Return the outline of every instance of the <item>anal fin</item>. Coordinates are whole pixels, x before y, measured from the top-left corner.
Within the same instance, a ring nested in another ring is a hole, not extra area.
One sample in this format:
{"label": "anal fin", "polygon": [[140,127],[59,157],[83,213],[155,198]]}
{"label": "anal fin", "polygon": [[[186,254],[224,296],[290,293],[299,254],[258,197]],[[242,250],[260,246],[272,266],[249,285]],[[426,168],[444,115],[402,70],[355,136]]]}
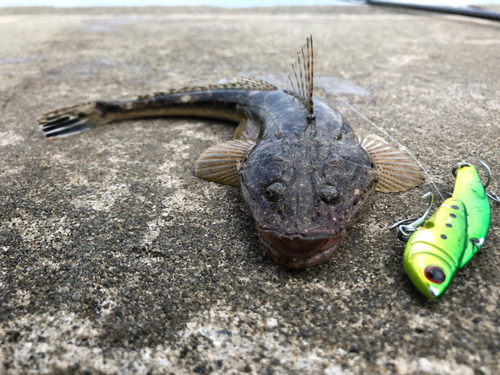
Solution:
{"label": "anal fin", "polygon": [[375,190],[383,192],[395,192],[407,190],[419,185],[422,180],[421,170],[414,160],[405,153],[395,148],[375,137],[369,135],[359,134],[356,138],[361,147],[367,152],[375,166],[380,171],[379,180]]}
{"label": "anal fin", "polygon": [[225,142],[208,148],[203,153],[196,162],[195,175],[200,178],[228,185],[239,186],[239,179],[237,166],[253,148],[256,144],[255,139],[239,139]]}

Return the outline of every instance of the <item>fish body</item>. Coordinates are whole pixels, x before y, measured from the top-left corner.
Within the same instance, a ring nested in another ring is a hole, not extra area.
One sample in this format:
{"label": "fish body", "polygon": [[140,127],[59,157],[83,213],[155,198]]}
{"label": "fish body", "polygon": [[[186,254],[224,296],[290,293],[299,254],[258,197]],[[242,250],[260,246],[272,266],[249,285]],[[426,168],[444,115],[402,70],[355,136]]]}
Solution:
{"label": "fish body", "polygon": [[308,267],[317,264],[331,255],[346,234],[346,229],[361,212],[366,203],[376,190],[389,192],[405,190],[421,183],[421,175],[418,166],[402,152],[369,136],[356,136],[353,130],[339,113],[313,96],[312,39],[308,38],[294,66],[296,80],[292,82],[293,90],[280,89],[259,79],[243,78],[225,84],[177,89],[140,97],[127,101],[101,101],[83,104],[50,112],[38,119],[47,138],[59,138],[120,120],[149,117],[172,116],[196,116],[218,118],[239,123],[233,140],[211,147],[204,152],[196,163],[196,176],[208,180],[241,187],[244,199],[255,220],[258,233],[265,250],[277,261],[292,268]]}
{"label": "fish body", "polygon": [[458,168],[455,186],[452,198],[447,199],[426,222],[411,235],[405,248],[403,260],[403,266],[410,279],[417,289],[430,299],[435,300],[439,299],[449,286],[457,270],[464,266],[480,248],[484,242],[488,231],[490,220],[490,207],[488,198],[474,165],[463,165]]}

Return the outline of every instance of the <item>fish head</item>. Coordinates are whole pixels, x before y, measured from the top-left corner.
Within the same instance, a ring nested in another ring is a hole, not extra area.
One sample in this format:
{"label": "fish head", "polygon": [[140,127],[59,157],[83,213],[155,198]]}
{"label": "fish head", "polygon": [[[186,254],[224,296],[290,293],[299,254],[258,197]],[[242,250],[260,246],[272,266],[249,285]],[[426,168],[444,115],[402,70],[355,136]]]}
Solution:
{"label": "fish head", "polygon": [[242,163],[239,172],[243,196],[255,220],[260,239],[266,251],[277,261],[292,268],[301,268],[315,265],[329,257],[338,246],[341,239],[345,237],[347,227],[360,212],[366,202],[373,192],[378,174],[367,154],[351,136],[341,140],[318,137],[306,138],[294,134],[280,139],[267,139],[258,144]]}
{"label": "fish head", "polygon": [[439,299],[444,293],[448,287],[453,277],[455,270],[446,260],[441,257],[436,255],[432,244],[423,242],[418,242],[413,244],[411,249],[404,252],[413,254],[404,260],[403,265],[410,279],[420,292],[430,299],[435,301]]}

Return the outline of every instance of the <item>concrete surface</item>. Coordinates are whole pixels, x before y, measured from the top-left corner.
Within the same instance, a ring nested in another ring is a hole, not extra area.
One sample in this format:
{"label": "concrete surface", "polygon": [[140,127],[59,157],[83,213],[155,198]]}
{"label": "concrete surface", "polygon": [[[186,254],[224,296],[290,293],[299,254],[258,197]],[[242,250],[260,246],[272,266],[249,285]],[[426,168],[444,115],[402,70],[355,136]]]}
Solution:
{"label": "concrete surface", "polygon": [[415,290],[402,269],[403,245],[387,227],[398,219],[421,214],[426,206],[419,198],[432,188],[428,182],[406,193],[376,196],[361,220],[351,228],[339,251],[326,263],[297,273],[278,265],[264,253],[237,188],[218,185],[194,178],[194,161],[207,146],[232,138],[234,125],[210,120],[162,119],[125,122],[56,141],[46,141],[36,124],[37,116],[52,109],[97,99],[127,98],[172,87],[212,83],[239,75],[253,75],[281,81],[290,66],[281,55],[291,57],[311,32],[315,38],[315,74],[324,78],[316,93],[337,108],[356,126],[374,131],[331,93],[337,90],[359,110],[416,153],[446,195],[454,185],[450,170],[455,162],[485,160],[493,170],[492,190],[500,191],[500,23],[423,13],[350,7],[281,9],[227,10],[205,8],[141,9],[0,9],[0,373],[112,374],[151,373],[197,374],[210,373],[307,374],[498,374],[500,357],[499,297],[500,207],[493,204],[491,230],[484,250],[459,273],[441,302],[430,303]]}

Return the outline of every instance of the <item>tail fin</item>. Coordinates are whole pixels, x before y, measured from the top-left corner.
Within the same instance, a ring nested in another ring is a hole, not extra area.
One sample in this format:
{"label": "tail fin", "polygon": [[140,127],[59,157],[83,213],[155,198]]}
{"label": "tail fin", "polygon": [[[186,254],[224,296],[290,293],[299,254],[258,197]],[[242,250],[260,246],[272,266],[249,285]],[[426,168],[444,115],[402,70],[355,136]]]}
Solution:
{"label": "tail fin", "polygon": [[43,115],[37,120],[45,135],[49,139],[54,139],[79,133],[93,128],[106,123],[103,112],[98,107],[98,103],[90,102],[49,112]]}

